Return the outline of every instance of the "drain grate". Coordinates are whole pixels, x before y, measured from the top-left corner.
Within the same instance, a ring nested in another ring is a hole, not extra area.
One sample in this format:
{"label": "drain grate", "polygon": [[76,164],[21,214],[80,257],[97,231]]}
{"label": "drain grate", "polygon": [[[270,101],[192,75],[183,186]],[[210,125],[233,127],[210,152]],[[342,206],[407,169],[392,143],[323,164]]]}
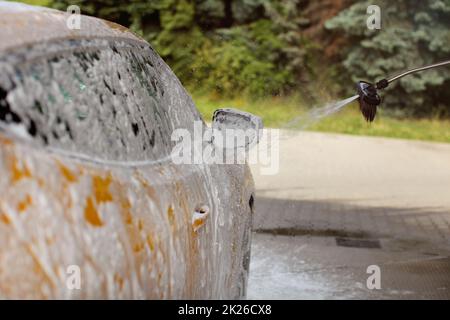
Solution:
{"label": "drain grate", "polygon": [[380,249],[381,247],[380,241],[377,239],[360,239],[350,238],[336,237],[335,239],[338,246],[346,247],[367,248],[373,248]]}

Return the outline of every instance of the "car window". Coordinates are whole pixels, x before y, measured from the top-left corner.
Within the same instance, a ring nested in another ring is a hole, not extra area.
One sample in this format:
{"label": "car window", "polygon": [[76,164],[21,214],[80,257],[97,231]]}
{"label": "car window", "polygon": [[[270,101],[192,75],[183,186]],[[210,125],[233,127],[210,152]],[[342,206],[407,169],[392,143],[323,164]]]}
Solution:
{"label": "car window", "polygon": [[170,135],[173,129],[198,117],[192,102],[168,68],[150,47],[125,41],[91,40],[83,40],[83,43],[68,41],[58,44],[58,48],[33,48],[34,51],[44,50],[45,55],[23,56],[30,52],[29,48],[22,54],[16,52],[0,61],[0,121],[9,125],[22,126],[24,131],[40,144],[72,152],[109,160],[155,160],[168,156],[173,146]]}

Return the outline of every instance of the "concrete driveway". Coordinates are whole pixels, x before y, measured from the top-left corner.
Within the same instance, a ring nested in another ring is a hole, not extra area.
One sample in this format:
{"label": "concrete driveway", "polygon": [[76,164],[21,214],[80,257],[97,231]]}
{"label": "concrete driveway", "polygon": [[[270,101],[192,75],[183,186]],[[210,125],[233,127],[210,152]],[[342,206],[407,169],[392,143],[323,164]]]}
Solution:
{"label": "concrete driveway", "polygon": [[[306,132],[295,132],[282,132],[280,143],[280,171],[274,176],[261,175],[258,165],[252,166],[257,190],[256,212],[254,222],[254,237],[248,298],[289,298],[293,299],[312,298],[377,298],[450,298],[450,144],[444,144],[392,139]],[[367,268],[370,264],[380,266],[382,278],[382,289],[368,290],[366,283],[368,277]]]}

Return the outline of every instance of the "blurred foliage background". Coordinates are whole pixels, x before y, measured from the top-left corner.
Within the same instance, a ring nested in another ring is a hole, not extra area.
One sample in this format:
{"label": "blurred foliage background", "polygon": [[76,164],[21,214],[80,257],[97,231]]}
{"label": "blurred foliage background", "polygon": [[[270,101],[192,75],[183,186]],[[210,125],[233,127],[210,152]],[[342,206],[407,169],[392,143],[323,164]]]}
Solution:
{"label": "blurred foliage background", "polygon": [[[379,0],[373,1],[333,0],[133,0],[125,2],[112,0],[31,0],[27,1],[64,10],[71,4],[79,5],[82,13],[114,21],[131,29],[149,41],[174,71],[193,96],[204,103],[199,106],[206,114],[211,101],[265,105],[266,113],[280,112],[275,118],[268,116],[270,124],[278,125],[296,113],[294,105],[312,106],[337,97],[344,98],[355,93],[354,84],[357,80],[375,81],[407,69],[450,58],[450,0]],[[395,118],[450,118],[450,67],[443,67],[403,78],[383,93],[382,114]],[[370,30],[366,27],[367,7],[373,3],[381,7],[382,29]]]}
{"label": "blurred foliage background", "polygon": [[[450,59],[450,0],[402,0],[392,1],[385,0],[376,2],[382,9],[382,30],[373,31],[360,27],[365,21],[364,13],[372,1],[361,1],[340,12],[338,16],[325,22],[326,29],[345,35],[346,41],[345,49],[339,60],[342,65],[344,79],[351,78],[354,82],[358,79],[380,79],[395,72]],[[450,112],[450,68],[445,67],[431,70],[403,78],[393,86],[391,94],[385,95],[384,105],[393,108],[401,108],[410,115],[418,115],[423,116],[434,114],[448,116]]]}
{"label": "blurred foliage background", "polygon": [[[83,13],[108,19],[128,27],[148,40],[168,63],[184,84],[192,90],[202,91],[228,97],[244,94],[258,98],[266,96],[286,95],[298,92],[316,99],[316,87],[326,85],[335,92],[342,90],[347,94],[354,93],[354,82],[360,79],[373,81],[402,70],[450,58],[450,0],[349,1],[275,0],[135,0],[127,2],[104,0],[89,1],[81,0],[52,0],[50,5],[63,10],[70,4],[79,5]],[[403,109],[410,115],[426,115],[432,113],[446,115],[450,113],[450,68],[442,68],[403,78],[391,93],[385,96],[384,107]],[[366,27],[367,7],[372,4],[378,4],[382,9],[382,30],[370,30]]]}

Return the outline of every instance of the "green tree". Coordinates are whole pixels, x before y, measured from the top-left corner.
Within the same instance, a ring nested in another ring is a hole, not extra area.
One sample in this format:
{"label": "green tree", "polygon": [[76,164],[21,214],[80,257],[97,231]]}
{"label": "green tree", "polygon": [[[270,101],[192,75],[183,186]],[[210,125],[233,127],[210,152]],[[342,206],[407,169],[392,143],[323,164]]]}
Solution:
{"label": "green tree", "polygon": [[[280,6],[279,1],[269,0],[134,0],[127,3],[117,3],[112,0],[97,0],[93,1],[77,0],[53,0],[52,6],[64,10],[70,3],[80,6],[82,13],[114,21],[128,27],[148,40],[171,67],[184,84],[196,90],[201,89],[215,92],[221,95],[230,95],[246,93],[254,96],[273,95],[289,92],[294,86],[298,78],[305,78],[306,61],[305,42],[297,30],[298,22],[295,17],[300,11],[300,3],[304,4],[305,0],[283,0],[283,3],[291,6]],[[293,21],[285,24],[285,19]]]}
{"label": "green tree", "polygon": [[[341,60],[342,64],[343,83],[354,82],[362,79],[372,82],[404,70],[450,58],[450,0],[425,0],[421,1],[401,0],[397,1],[379,0],[374,3],[370,1],[360,1],[352,5],[326,23],[326,27],[337,32],[345,32],[349,45],[342,48]],[[442,101],[450,101],[450,67],[427,71],[403,78],[396,83],[385,93],[383,105],[392,108],[400,108],[413,115],[450,114],[450,105]],[[380,30],[370,30],[366,27],[367,7],[371,4],[376,4],[380,6],[382,15],[382,26]]]}

